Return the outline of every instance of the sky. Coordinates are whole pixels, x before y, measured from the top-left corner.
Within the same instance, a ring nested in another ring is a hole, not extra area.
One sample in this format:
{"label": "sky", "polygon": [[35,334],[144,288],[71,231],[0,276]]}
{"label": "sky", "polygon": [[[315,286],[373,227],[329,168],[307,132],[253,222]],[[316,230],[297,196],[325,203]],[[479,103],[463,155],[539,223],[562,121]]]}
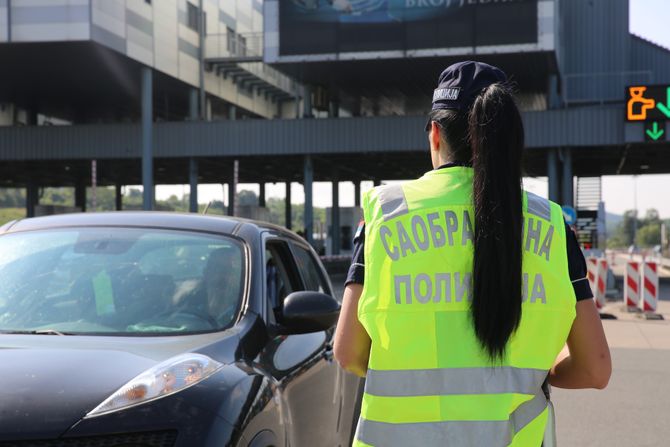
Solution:
{"label": "sky", "polygon": [[[662,218],[670,218],[670,199],[667,198],[670,191],[670,175],[642,175],[638,176],[602,176],[602,195],[607,213],[622,214],[627,210],[637,208],[643,216],[647,209],[656,208]],[[670,20],[670,0],[630,0],[630,31],[662,46],[670,49],[670,35],[667,31]],[[200,185],[198,192],[200,202],[205,203],[227,197],[227,189],[222,190],[221,185]],[[316,182],[314,186],[314,206],[329,207],[332,203],[331,198],[332,184]],[[548,188],[546,178],[525,178],[524,183],[525,188],[539,195],[546,197]],[[340,199],[340,206],[354,206],[354,188],[351,182],[342,182],[339,187]],[[188,187],[176,186],[159,186],[156,193],[157,199],[164,199],[173,193],[179,196],[188,191]],[[266,196],[284,198],[284,184],[266,184]],[[295,182],[292,186],[292,203],[302,203],[304,199],[303,187]],[[258,193],[258,185],[240,184],[238,190],[252,190]],[[362,182],[361,188],[363,192],[372,187],[372,182]]]}

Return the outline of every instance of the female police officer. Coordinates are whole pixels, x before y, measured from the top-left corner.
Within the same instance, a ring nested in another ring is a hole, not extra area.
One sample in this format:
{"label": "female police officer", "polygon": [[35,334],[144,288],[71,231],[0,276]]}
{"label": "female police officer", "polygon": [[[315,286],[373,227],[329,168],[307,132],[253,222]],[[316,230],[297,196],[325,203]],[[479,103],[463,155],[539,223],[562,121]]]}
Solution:
{"label": "female police officer", "polygon": [[[356,242],[358,250],[346,288],[335,340],[335,357],[345,369],[367,378],[354,446],[541,446],[550,407],[541,387],[547,378],[552,385],[567,388],[605,388],[611,372],[609,351],[585,276],[585,263],[572,233],[565,227],[560,206],[521,190],[521,162],[524,140],[521,117],[501,70],[486,64],[468,61],[450,66],[440,76],[427,129],[433,169],[415,181],[375,188],[364,196],[365,229]],[[567,340],[569,353],[560,354]]]}

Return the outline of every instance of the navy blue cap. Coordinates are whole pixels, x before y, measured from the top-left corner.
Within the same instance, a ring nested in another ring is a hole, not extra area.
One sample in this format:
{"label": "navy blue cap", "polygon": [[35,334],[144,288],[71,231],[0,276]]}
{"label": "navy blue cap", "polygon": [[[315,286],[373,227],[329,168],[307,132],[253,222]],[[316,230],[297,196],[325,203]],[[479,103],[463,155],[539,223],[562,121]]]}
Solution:
{"label": "navy blue cap", "polygon": [[438,81],[438,86],[434,91],[432,103],[432,110],[450,109],[461,110],[468,110],[474,101],[477,95],[485,88],[492,84],[497,83],[506,82],[507,78],[506,74],[498,68],[484,63],[473,61],[464,61],[452,65],[446,68],[441,74]]}

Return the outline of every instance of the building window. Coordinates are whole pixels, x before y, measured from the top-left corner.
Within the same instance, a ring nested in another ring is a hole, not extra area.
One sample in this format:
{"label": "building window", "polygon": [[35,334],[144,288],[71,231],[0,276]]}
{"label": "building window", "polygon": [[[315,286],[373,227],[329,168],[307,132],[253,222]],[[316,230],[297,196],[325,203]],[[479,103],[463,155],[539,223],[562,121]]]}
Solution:
{"label": "building window", "polygon": [[234,30],[228,27],[226,29],[226,47],[229,54],[234,55],[236,54],[236,36]]}
{"label": "building window", "polygon": [[152,1],[150,0],[144,0],[146,4],[147,4],[151,5],[152,3]]}
{"label": "building window", "polygon": [[240,35],[237,36],[238,42],[238,54],[243,57],[247,55],[247,45],[246,38]]}
{"label": "building window", "polygon": [[247,42],[246,38],[238,34],[232,29],[228,27],[226,29],[226,45],[228,53],[232,55],[241,56],[246,56],[247,52],[247,47],[246,49]]}
{"label": "building window", "polygon": [[198,21],[199,23],[198,16],[198,7],[188,2],[187,3],[187,26],[195,31],[199,31]]}
{"label": "building window", "polygon": [[[187,1],[187,26],[191,29],[195,31],[199,31],[199,8]],[[206,36],[207,32],[207,17],[206,12],[203,12],[203,32]]]}

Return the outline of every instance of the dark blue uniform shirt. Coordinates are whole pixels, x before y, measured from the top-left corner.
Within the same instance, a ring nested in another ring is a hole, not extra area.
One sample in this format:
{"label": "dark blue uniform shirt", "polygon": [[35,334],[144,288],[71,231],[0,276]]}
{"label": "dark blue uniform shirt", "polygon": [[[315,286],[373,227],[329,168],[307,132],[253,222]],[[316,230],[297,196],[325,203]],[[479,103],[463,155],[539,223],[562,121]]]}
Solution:
{"label": "dark blue uniform shirt", "polygon": [[[587,269],[585,260],[574,233],[570,227],[566,224],[566,245],[569,273],[576,296],[577,301],[594,298],[587,278]],[[364,284],[364,268],[365,264],[364,255],[364,246],[365,238],[364,223],[361,223],[354,238],[354,247],[351,266],[350,266],[346,280],[345,285],[351,283]],[[442,169],[454,166],[454,164],[446,164],[437,169]]]}

